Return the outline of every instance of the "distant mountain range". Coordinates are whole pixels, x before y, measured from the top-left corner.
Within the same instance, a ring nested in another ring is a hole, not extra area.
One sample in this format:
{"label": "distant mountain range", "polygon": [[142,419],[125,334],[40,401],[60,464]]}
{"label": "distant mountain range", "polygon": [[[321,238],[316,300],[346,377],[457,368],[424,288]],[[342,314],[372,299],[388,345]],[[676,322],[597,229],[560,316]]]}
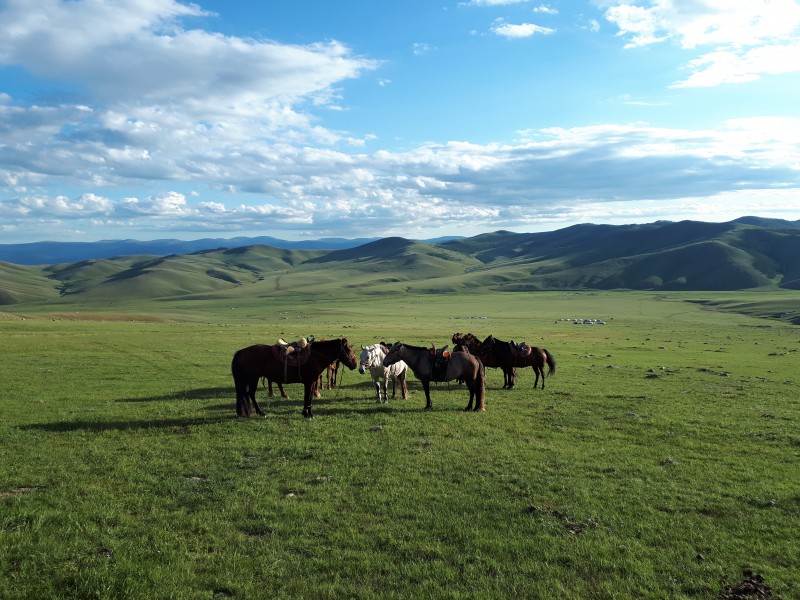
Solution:
{"label": "distant mountain range", "polygon": [[105,240],[94,242],[60,242],[46,241],[17,244],[0,244],[0,260],[21,265],[45,265],[133,255],[155,255],[188,254],[204,250],[259,245],[264,245],[284,249],[315,249],[332,250],[357,246],[374,240],[375,238],[346,239],[342,238],[328,238],[299,242],[294,242],[268,236],[259,237],[209,238],[187,241],[172,239],[163,239],[147,241],[131,240]]}
{"label": "distant mountain range", "polygon": [[[775,288],[800,289],[800,222],[747,217],[722,224],[687,221],[615,226],[584,224],[544,233],[516,233],[501,231],[466,238],[420,241],[397,238],[366,240],[327,239],[301,243],[267,238],[240,238],[217,240],[136,242],[132,240],[78,245],[45,243],[0,246],[9,257],[10,249],[36,249],[39,266],[10,261],[0,263],[0,304],[59,301],[115,301],[160,298],[187,298],[234,297],[239,294],[325,294],[457,293],[471,290],[526,291],[561,289],[724,290]],[[63,260],[66,247],[93,257],[74,261]],[[40,263],[45,256],[59,256],[47,266]]]}

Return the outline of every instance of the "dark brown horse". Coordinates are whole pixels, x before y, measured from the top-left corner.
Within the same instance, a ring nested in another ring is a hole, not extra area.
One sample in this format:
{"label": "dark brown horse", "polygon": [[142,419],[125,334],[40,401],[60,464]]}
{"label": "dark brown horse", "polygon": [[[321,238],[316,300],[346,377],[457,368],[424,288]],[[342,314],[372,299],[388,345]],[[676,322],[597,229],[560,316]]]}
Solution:
{"label": "dark brown horse", "polygon": [[303,416],[312,419],[312,400],[316,391],[320,375],[334,360],[338,360],[352,370],[357,367],[357,360],[346,339],[340,339],[315,341],[309,345],[303,364],[285,366],[282,360],[277,357],[277,349],[273,346],[258,344],[241,349],[235,353],[232,361],[231,368],[236,390],[236,412],[239,417],[252,416],[253,410],[260,415],[264,414],[258,405],[255,396],[259,378],[264,377],[276,383],[304,383],[304,401]]}
{"label": "dark brown horse", "polygon": [[467,352],[457,351],[451,352],[445,368],[441,374],[437,373],[435,367],[436,358],[432,348],[413,346],[397,342],[389,350],[383,361],[383,365],[387,367],[401,360],[405,362],[421,383],[426,397],[426,409],[432,408],[430,393],[430,384],[431,380],[440,381],[450,381],[458,378],[464,380],[470,393],[469,402],[465,410],[473,410],[473,399],[475,411],[485,411],[485,372],[483,364],[478,358]]}
{"label": "dark brown horse", "polygon": [[[547,374],[554,375],[556,371],[556,363],[551,353],[545,349],[531,346],[531,353],[522,352],[511,343],[497,339],[490,335],[481,343],[480,350],[481,356],[494,356],[498,362],[509,367],[532,367],[536,376],[534,386],[536,390],[540,375],[542,380],[541,389],[545,388],[545,364],[549,367]],[[512,381],[511,386],[512,389],[515,381]]]}
{"label": "dark brown horse", "polygon": [[454,333],[452,337],[453,344],[457,347],[464,347],[472,354],[479,357],[485,366],[491,368],[499,368],[503,371],[504,379],[503,389],[509,389],[513,388],[516,372],[516,368],[512,366],[508,367],[506,363],[501,361],[493,353],[489,354],[483,353],[481,346],[481,340],[471,333],[462,334],[460,333]]}

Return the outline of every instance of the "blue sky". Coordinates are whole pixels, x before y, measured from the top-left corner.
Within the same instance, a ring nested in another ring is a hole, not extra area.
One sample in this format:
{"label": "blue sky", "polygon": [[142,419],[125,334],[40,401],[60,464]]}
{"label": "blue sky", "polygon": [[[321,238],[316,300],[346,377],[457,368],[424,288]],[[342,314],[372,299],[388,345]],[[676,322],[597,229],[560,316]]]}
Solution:
{"label": "blue sky", "polygon": [[473,235],[494,230],[545,231],[585,222],[616,224],[684,219],[722,221],[748,215],[800,220],[800,0],[589,0],[585,1],[491,0],[209,1],[143,0],[0,0],[0,243],[272,235],[293,240],[335,236],[350,237]]}

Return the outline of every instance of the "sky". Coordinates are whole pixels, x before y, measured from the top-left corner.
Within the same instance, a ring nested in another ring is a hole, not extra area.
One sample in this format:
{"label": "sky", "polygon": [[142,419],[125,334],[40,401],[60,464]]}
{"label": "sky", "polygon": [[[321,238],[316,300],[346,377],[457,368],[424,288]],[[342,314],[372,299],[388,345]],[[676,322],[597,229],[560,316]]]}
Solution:
{"label": "sky", "polygon": [[0,242],[184,239],[269,235],[289,240],[399,236],[422,239],[505,230],[523,232],[550,231],[578,223],[628,224],[670,220],[727,221],[745,215],[800,220],[800,0],[303,0],[197,0],[0,0]]}

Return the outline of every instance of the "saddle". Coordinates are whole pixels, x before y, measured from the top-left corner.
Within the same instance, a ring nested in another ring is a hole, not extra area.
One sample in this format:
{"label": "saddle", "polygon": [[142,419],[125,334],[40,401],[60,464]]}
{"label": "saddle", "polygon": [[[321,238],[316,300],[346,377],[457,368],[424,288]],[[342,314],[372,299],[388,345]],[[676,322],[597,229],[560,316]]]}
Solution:
{"label": "saddle", "polygon": [[431,356],[432,364],[432,375],[431,380],[435,382],[442,382],[446,381],[447,369],[450,357],[450,352],[447,352],[448,345],[438,349],[433,344],[429,351]]}
{"label": "saddle", "polygon": [[511,340],[510,344],[511,352],[512,356],[516,359],[526,358],[532,354],[532,348],[526,342],[522,342],[518,344]]}
{"label": "saddle", "polygon": [[310,341],[304,337],[296,341],[288,342],[280,337],[272,347],[273,358],[284,365],[284,382],[287,378],[287,372],[290,365],[299,369],[309,361],[311,344],[314,341],[312,336]]}

